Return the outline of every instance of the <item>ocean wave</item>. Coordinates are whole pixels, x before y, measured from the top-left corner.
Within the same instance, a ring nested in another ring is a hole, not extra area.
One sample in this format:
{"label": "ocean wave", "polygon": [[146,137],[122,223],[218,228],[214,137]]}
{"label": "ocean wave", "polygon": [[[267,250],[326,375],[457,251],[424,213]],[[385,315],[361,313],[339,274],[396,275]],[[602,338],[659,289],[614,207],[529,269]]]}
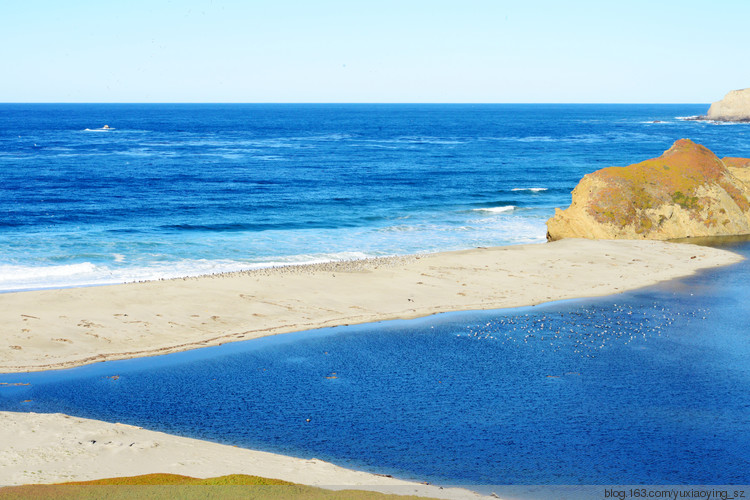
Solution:
{"label": "ocean wave", "polygon": [[103,127],[101,128],[93,129],[87,128],[82,131],[86,132],[109,132],[117,129],[110,127]]}
{"label": "ocean wave", "polygon": [[579,135],[554,137],[550,136],[517,136],[495,137],[480,137],[479,141],[513,142],[522,143],[560,143],[583,144],[591,144],[604,142],[606,139],[596,134],[581,134]]}
{"label": "ocean wave", "polygon": [[749,122],[736,121],[714,120],[710,120],[703,117],[703,115],[697,115],[693,116],[679,116],[674,118],[681,121],[692,121],[714,125],[730,125],[728,126],[737,125],[747,125]]}
{"label": "ocean wave", "polygon": [[675,118],[676,120],[696,122],[699,123],[706,123],[710,125],[748,125],[749,122],[740,122],[721,120],[709,120],[702,117],[704,115],[697,115],[695,116],[676,116]]}
{"label": "ocean wave", "polygon": [[0,265],[0,292],[118,284],[131,282],[181,278],[269,268],[363,259],[377,256],[361,252],[334,252],[330,253],[316,253],[274,257],[254,262],[229,260],[185,259],[177,261],[156,263],[140,266],[121,266],[126,257],[116,253],[111,264],[86,262],[66,265],[44,266]]}
{"label": "ocean wave", "polygon": [[168,224],[159,226],[159,229],[172,231],[203,232],[259,232],[273,230],[315,229],[334,229],[339,226],[333,222],[327,222],[323,220],[307,220],[298,222],[260,223],[227,223],[205,224],[191,224],[187,223],[177,224]]}
{"label": "ocean wave", "polygon": [[749,124],[750,122],[734,121],[709,120],[704,120],[704,122],[710,124],[710,125],[727,126],[745,126]]}
{"label": "ocean wave", "polygon": [[510,212],[516,209],[516,205],[507,205],[505,206],[492,207],[478,208],[474,209],[471,211],[480,212],[497,213],[501,213]]}
{"label": "ocean wave", "polygon": [[391,139],[367,139],[360,141],[364,143],[379,144],[389,145],[387,144],[419,144],[442,145],[454,145],[465,144],[467,141],[450,138],[446,138],[427,136],[403,136]]}
{"label": "ocean wave", "polygon": [[547,189],[549,188],[532,187],[530,188],[513,188],[510,190],[515,192],[522,191],[527,191],[536,193],[537,192],[541,192],[549,190]]}
{"label": "ocean wave", "polygon": [[83,284],[95,277],[101,277],[103,273],[103,267],[88,262],[74,264],[46,266],[0,265],[0,291],[11,291],[69,286],[76,284]]}
{"label": "ocean wave", "polygon": [[355,135],[347,133],[329,133],[331,134],[312,135],[308,136],[296,137],[291,137],[290,140],[303,141],[338,141],[351,139],[355,138]]}
{"label": "ocean wave", "polygon": [[561,138],[555,138],[548,136],[528,136],[524,137],[509,137],[506,139],[519,142],[557,142],[561,140]]}

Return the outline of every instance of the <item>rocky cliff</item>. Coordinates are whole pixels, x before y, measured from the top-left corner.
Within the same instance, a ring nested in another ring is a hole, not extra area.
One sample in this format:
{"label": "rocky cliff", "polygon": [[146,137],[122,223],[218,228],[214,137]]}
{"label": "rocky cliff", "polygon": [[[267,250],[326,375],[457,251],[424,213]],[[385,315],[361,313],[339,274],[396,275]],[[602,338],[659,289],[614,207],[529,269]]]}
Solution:
{"label": "rocky cliff", "polygon": [[687,139],[681,139],[661,156],[625,167],[608,167],[584,176],[572,193],[572,204],[565,210],[557,209],[555,215],[547,221],[548,241],[571,237],[598,239],[656,239],[661,240],[687,237],[750,234],[750,159],[738,158],[719,158],[706,148]]}
{"label": "rocky cliff", "polygon": [[750,121],[750,88],[746,89],[730,91],[722,100],[713,103],[710,107],[706,116],[701,118],[710,120],[727,121]]}

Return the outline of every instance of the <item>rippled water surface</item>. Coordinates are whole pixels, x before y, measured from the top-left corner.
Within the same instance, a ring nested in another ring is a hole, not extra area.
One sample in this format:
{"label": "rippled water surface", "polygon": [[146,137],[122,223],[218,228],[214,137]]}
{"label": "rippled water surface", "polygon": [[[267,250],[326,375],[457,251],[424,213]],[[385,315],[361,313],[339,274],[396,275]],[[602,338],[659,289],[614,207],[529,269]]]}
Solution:
{"label": "rippled water surface", "polygon": [[[747,262],[613,297],[568,301],[511,310],[443,314],[427,318],[289,334],[160,357],[104,363],[65,371],[0,376],[0,383],[25,383],[29,386],[0,386],[0,409],[65,413],[110,421],[124,422],[157,430],[304,457],[318,457],[346,466],[444,484],[750,484],[750,311],[747,284],[750,280],[750,266]],[[750,243],[740,242],[730,248],[750,256]]]}
{"label": "rippled water surface", "polygon": [[545,220],[570,201],[570,192],[584,174],[612,165],[625,165],[660,155],[677,140],[686,136],[724,156],[750,156],[750,124],[727,125],[682,120],[677,117],[704,113],[708,105],[274,105],[0,104],[0,291],[119,282],[210,273],[284,264],[545,241]]}

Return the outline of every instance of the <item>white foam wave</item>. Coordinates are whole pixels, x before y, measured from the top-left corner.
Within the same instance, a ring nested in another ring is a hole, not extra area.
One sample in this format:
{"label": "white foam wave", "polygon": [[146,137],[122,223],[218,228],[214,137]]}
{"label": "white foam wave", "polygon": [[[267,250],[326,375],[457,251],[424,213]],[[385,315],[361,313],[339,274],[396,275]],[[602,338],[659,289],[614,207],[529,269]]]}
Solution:
{"label": "white foam wave", "polygon": [[515,140],[519,142],[554,142],[559,139],[548,136],[525,136],[527,137],[507,138],[510,140]]}
{"label": "white foam wave", "polygon": [[548,189],[549,188],[532,187],[530,188],[514,188],[510,190],[513,191],[521,191],[540,192],[547,191]]}
{"label": "white foam wave", "polygon": [[390,145],[413,144],[447,145],[458,145],[463,144],[466,142],[461,140],[448,138],[425,136],[404,136],[391,139],[365,139],[361,141],[375,146],[380,145]]}
{"label": "white foam wave", "polygon": [[109,127],[105,128],[103,127],[101,128],[93,129],[87,128],[83,130],[86,132],[108,132],[114,130],[115,130],[115,128]]}
{"label": "white foam wave", "polygon": [[729,126],[747,126],[749,122],[737,121],[730,121],[711,120],[706,122],[712,125]]}
{"label": "white foam wave", "polygon": [[297,137],[293,138],[294,140],[309,141],[337,141],[351,139],[354,137],[352,134],[344,133],[331,133],[329,134],[315,135],[307,137]]}
{"label": "white foam wave", "polygon": [[679,116],[674,118],[682,121],[695,121],[701,123],[705,123],[713,125],[730,125],[728,126],[737,125],[747,125],[749,122],[735,121],[710,120],[703,117],[703,115],[697,115],[693,116]]}
{"label": "white foam wave", "polygon": [[70,286],[74,284],[84,284],[93,279],[100,280],[103,276],[103,269],[89,262],[74,264],[38,267],[15,265],[0,265],[0,290],[4,291],[54,287],[61,286]]}
{"label": "white foam wave", "polygon": [[515,142],[526,143],[549,143],[572,144],[592,144],[604,142],[607,139],[599,135],[593,134],[578,134],[580,135],[553,137],[554,136],[525,136],[521,137],[517,136],[485,137],[478,138],[481,141]]}
{"label": "white foam wave", "polygon": [[501,213],[510,212],[515,210],[516,206],[512,205],[506,205],[508,206],[492,207],[472,209],[474,211],[492,213]]}
{"label": "white foam wave", "polygon": [[[172,262],[163,262],[137,267],[120,267],[88,262],[64,265],[47,266],[0,265],[0,291],[5,292],[39,289],[118,284],[139,281],[148,281],[188,277],[267,268],[321,263],[335,261],[363,259],[376,256],[359,252],[336,252],[332,253],[307,254],[278,257],[268,261],[247,262],[227,260],[189,259]],[[114,262],[119,263],[124,262],[124,256],[114,253]]]}

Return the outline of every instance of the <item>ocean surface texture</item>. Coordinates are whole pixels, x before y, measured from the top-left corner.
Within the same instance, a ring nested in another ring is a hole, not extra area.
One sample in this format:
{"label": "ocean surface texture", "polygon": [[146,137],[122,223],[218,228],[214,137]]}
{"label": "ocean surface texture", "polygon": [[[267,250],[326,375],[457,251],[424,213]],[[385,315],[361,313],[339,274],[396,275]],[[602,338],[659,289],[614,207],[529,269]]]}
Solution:
{"label": "ocean surface texture", "polygon": [[624,165],[661,154],[678,138],[689,137],[722,155],[750,155],[750,127],[681,120],[677,117],[705,113],[706,105],[34,105],[1,104],[0,109],[0,291],[121,282],[219,272],[274,265],[545,241],[545,220],[570,201],[570,191],[584,174],[609,165]]}
{"label": "ocean surface texture", "polygon": [[[423,319],[295,333],[159,357],[111,362],[47,373],[0,375],[0,388],[0,410],[67,413],[303,457],[315,457],[346,466],[439,484],[463,484],[484,492],[499,484],[750,484],[750,293],[750,259],[741,263],[626,294],[509,310],[444,314]],[[545,219],[570,202],[570,191],[584,174],[609,165],[625,165],[659,155],[679,138],[688,137],[723,156],[750,156],[750,125],[688,121],[678,118],[703,113],[708,106],[675,105],[0,105],[0,290],[107,283],[293,263],[545,241]],[[729,247],[750,257],[750,243],[741,241]]]}

